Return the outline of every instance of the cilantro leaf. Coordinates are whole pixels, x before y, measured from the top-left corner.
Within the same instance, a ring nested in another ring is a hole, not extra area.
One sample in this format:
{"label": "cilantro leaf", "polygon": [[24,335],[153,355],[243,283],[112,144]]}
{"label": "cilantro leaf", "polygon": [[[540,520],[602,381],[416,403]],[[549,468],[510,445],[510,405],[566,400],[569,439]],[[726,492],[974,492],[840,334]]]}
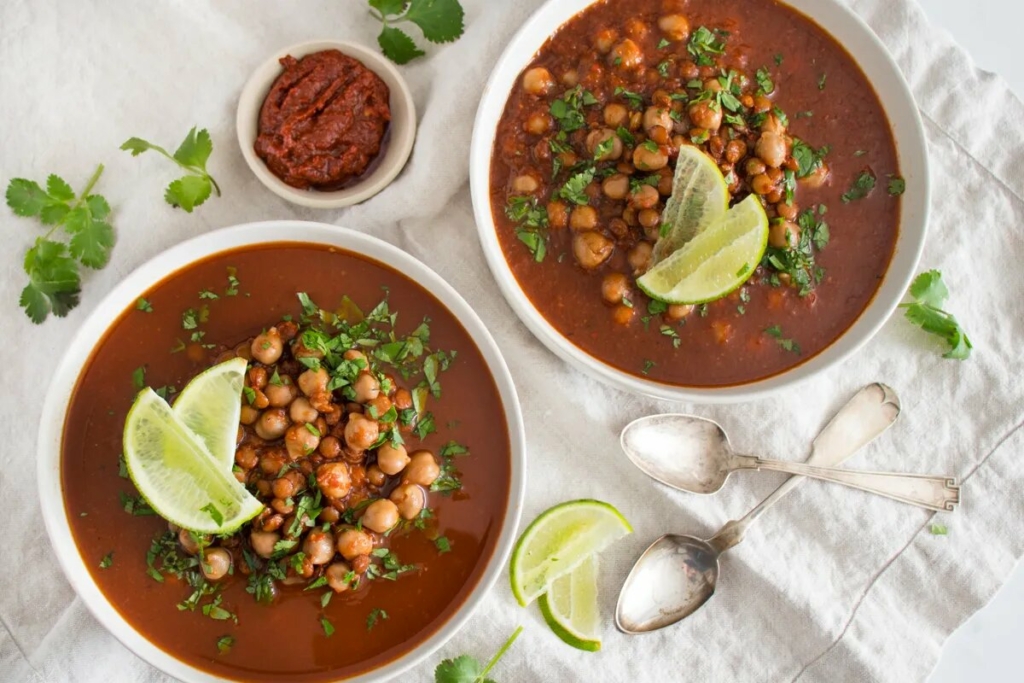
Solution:
{"label": "cilantro leaf", "polygon": [[480,662],[470,655],[463,655],[456,658],[443,660],[435,669],[435,683],[494,683],[486,676],[513,644],[523,630],[521,625],[516,630],[491,659],[486,666],[481,668]]}
{"label": "cilantro leaf", "polygon": [[168,204],[183,209],[190,214],[196,206],[201,205],[211,195],[212,187],[210,180],[204,177],[188,175],[171,182],[166,189],[164,197]]}
{"label": "cilantro leaf", "polygon": [[80,279],[76,262],[66,254],[66,246],[59,242],[38,238],[34,247],[26,253],[24,268],[30,279],[29,284],[23,289],[20,299],[20,304],[33,322],[39,324],[51,313],[62,318],[79,303]]}
{"label": "cilantro leaf", "polygon": [[855,180],[848,191],[841,196],[842,203],[847,203],[867,197],[875,187],[876,183],[876,178],[870,170],[865,170],[860,173]]}
{"label": "cilantro leaf", "polygon": [[206,164],[213,150],[212,141],[207,129],[197,130],[194,126],[188,133],[173,155],[164,148],[137,137],[130,138],[121,145],[120,149],[128,151],[134,156],[152,150],[172,161],[189,174],[174,181],[166,188],[164,198],[172,207],[179,208],[191,213],[194,208],[204,203],[214,190],[219,197],[221,193],[218,183],[206,170]]}
{"label": "cilantro leaf", "polygon": [[65,202],[75,199],[75,193],[68,183],[55,174],[50,174],[47,179],[47,187],[46,192],[53,200]]}
{"label": "cilantro leaf", "polygon": [[115,239],[112,225],[103,221],[89,218],[82,223],[81,227],[72,237],[70,241],[70,253],[84,265],[93,269],[102,269],[108,262]]}
{"label": "cilantro leaf", "polygon": [[368,0],[370,6],[378,10],[382,15],[387,16],[401,14],[404,10],[408,0]]}
{"label": "cilantro leaf", "polygon": [[965,331],[953,315],[941,309],[949,294],[948,290],[941,279],[941,273],[935,269],[921,274],[912,283],[909,293],[917,302],[901,304],[907,319],[924,330],[941,338],[946,342],[949,348],[943,356],[950,359],[965,360],[970,356],[973,346]]}
{"label": "cilantro leaf", "polygon": [[422,31],[425,38],[429,41],[436,43],[444,43],[456,41],[464,33],[464,10],[458,0],[412,0],[404,18],[416,24]]}
{"label": "cilantro leaf", "polygon": [[50,198],[44,190],[34,181],[22,178],[15,178],[10,181],[6,193],[6,203],[17,216],[29,217],[39,215],[45,206],[50,203]]}
{"label": "cilantro leaf", "polygon": [[426,54],[423,50],[419,49],[410,37],[403,30],[388,26],[384,26],[378,38],[378,42],[385,56],[397,64],[405,64],[415,58]]}

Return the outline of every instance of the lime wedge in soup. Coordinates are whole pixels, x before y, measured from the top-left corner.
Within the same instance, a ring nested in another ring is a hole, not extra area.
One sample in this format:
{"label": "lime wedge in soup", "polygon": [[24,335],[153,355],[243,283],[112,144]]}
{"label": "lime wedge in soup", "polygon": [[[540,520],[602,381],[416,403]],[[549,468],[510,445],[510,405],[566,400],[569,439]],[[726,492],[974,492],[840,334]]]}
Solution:
{"label": "lime wedge in soup", "polygon": [[549,590],[553,582],[570,573],[589,558],[622,537],[632,532],[632,528],[623,516],[610,504],[594,500],[577,500],[558,505],[541,514],[523,533],[513,551],[510,569],[510,578],[513,593],[520,604],[525,606]]}
{"label": "lime wedge in soup", "polygon": [[651,298],[673,304],[699,304],[722,298],[742,285],[751,275],[760,262],[767,246],[769,223],[763,207],[756,196],[750,195],[663,261],[659,263],[637,279],[637,285]]}
{"label": "lime wedge in soup", "polygon": [[681,146],[673,178],[673,190],[662,215],[662,233],[654,247],[651,264],[656,265],[667,258],[725,214],[728,208],[729,196],[727,184],[717,164],[707,155],[696,147]]}
{"label": "lime wedge in soup", "polygon": [[[148,386],[140,392],[127,416],[123,437],[124,456],[129,475],[138,490],[160,516],[177,525],[198,533],[211,534],[229,533],[257,515],[264,507],[234,476],[230,466],[212,454],[204,439],[194,433],[171,407]],[[229,412],[226,407],[212,403],[206,407],[213,415]],[[237,418],[235,423],[221,423],[220,430],[237,433]],[[240,403],[239,396],[230,397],[219,391],[220,397],[216,400]],[[212,428],[208,438],[215,444],[224,441]]]}
{"label": "lime wedge in soup", "polygon": [[546,622],[555,634],[566,643],[578,649],[589,651],[597,651],[601,648],[600,631],[600,616],[597,581],[597,555],[590,555],[569,574],[555,580],[546,594],[540,596],[538,603]]}
{"label": "lime wedge in soup", "polygon": [[173,406],[173,411],[191,431],[203,441],[215,460],[223,465],[229,472],[234,462],[236,440],[247,361],[242,358],[235,358],[212,367],[193,378],[177,397]]}

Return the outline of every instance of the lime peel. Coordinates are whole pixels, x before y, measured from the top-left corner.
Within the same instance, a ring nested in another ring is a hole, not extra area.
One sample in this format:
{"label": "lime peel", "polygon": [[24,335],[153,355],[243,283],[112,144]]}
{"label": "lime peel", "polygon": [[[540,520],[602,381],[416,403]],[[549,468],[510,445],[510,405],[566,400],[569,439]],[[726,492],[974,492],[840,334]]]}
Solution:
{"label": "lime peel", "polygon": [[569,574],[555,580],[548,591],[537,600],[545,621],[555,634],[564,642],[575,648],[586,651],[597,651],[601,648],[600,631],[600,617],[597,590],[597,555],[590,555]]}

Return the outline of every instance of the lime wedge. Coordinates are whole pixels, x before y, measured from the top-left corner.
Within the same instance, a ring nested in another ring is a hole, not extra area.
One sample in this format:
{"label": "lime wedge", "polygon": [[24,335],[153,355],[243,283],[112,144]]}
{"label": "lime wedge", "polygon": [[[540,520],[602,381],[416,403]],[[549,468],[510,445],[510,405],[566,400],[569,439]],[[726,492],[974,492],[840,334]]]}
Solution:
{"label": "lime wedge", "polygon": [[762,258],[767,244],[769,226],[767,216],[758,198],[751,194],[665,260],[637,279],[637,284],[649,297],[672,304],[700,304],[721,298],[739,287],[750,277]]}
{"label": "lime wedge", "polygon": [[728,186],[717,164],[707,155],[694,146],[682,146],[679,151],[673,179],[673,189],[662,216],[662,224],[669,227],[656,243],[652,255],[651,265],[656,265],[667,258],[725,214],[729,204]]}
{"label": "lime wedge", "polygon": [[545,620],[554,633],[566,643],[578,649],[589,651],[597,651],[601,648],[600,631],[600,614],[597,591],[597,555],[590,555],[569,574],[555,580],[546,594],[540,596],[538,603]]}
{"label": "lime wedge", "polygon": [[601,551],[615,541],[632,532],[632,528],[623,516],[611,505],[597,500],[577,500],[558,505],[541,514],[523,533],[513,551],[510,569],[510,576],[512,591],[519,603],[525,606],[547,591],[555,580],[570,573],[590,556]]}
{"label": "lime wedge", "polygon": [[203,441],[215,460],[230,472],[234,459],[241,404],[240,399],[243,389],[247,363],[245,359],[235,358],[212,367],[193,378],[178,396],[173,405],[174,412],[191,431]]}
{"label": "lime wedge", "polygon": [[216,534],[229,533],[259,513],[264,506],[234,478],[230,468],[215,460],[201,439],[195,436],[164,400],[148,387],[140,392],[127,416],[123,438],[124,455],[129,475],[139,491],[158,514],[170,522],[199,533]]}

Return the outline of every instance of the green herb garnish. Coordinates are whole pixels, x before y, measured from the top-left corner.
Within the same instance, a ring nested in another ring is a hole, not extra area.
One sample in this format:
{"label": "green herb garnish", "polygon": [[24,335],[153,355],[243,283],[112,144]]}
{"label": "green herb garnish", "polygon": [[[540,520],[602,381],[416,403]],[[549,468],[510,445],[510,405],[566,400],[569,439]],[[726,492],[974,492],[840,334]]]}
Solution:
{"label": "green herb garnish", "polygon": [[[80,194],[76,196],[69,184],[54,173],[48,176],[45,191],[37,182],[23,178],[14,178],[9,182],[6,192],[6,203],[16,215],[23,217],[38,217],[42,224],[53,227],[43,236],[36,238],[35,243],[25,254],[23,267],[30,280],[20,294],[19,303],[33,323],[42,323],[50,313],[62,318],[78,305],[81,286],[80,265],[93,269],[102,269],[108,262],[115,239],[113,228],[108,221],[110,208],[105,198],[91,192],[103,172],[103,165],[99,165]],[[61,226],[69,239],[67,243],[51,239]]]}
{"label": "green herb garnish", "polygon": [[848,203],[852,201],[862,199],[868,196],[874,188],[876,184],[876,178],[870,170],[865,170],[859,174],[847,192],[843,194],[841,198],[844,203]]}
{"label": "green herb garnish", "polygon": [[384,24],[377,40],[384,55],[398,64],[405,64],[417,57],[426,55],[406,32],[393,26],[395,23],[410,22],[419,27],[425,39],[436,44],[448,43],[457,40],[464,33],[464,10],[458,0],[369,0],[370,14]]}
{"label": "green herb garnish", "polygon": [[368,631],[372,629],[377,624],[379,620],[385,620],[389,619],[388,613],[384,610],[380,608],[374,608],[369,614],[366,622]]}
{"label": "green herb garnish", "polygon": [[235,640],[232,636],[226,635],[218,639],[216,644],[218,650],[222,655],[228,652],[234,644]]}
{"label": "green herb garnish", "polygon": [[486,676],[511,647],[524,628],[520,626],[515,631],[485,666],[481,666],[480,662],[475,658],[469,655],[463,655],[453,659],[446,659],[439,663],[434,672],[435,683],[495,683]]}
{"label": "green herb garnish", "polygon": [[115,551],[110,551],[102,558],[99,564],[100,569],[104,569],[109,568],[112,564],[112,558]]}
{"label": "green herb garnish", "polygon": [[899,176],[894,175],[890,175],[888,183],[888,193],[892,196],[898,196],[904,194],[906,187],[905,179]]}
{"label": "green herb garnish", "polygon": [[704,26],[699,26],[691,35],[687,45],[687,50],[699,66],[714,66],[714,56],[723,54],[725,50],[724,41],[719,41],[716,37],[716,33]]}
{"label": "green herb garnish", "polygon": [[905,309],[906,318],[926,331],[943,339],[950,348],[942,357],[964,361],[970,356],[973,346],[966,333],[954,316],[941,308],[950,294],[942,279],[941,271],[931,270],[919,275],[910,286],[909,293],[916,301],[912,303],[904,303],[899,306]]}
{"label": "green herb garnish", "polygon": [[213,190],[221,197],[221,191],[215,180],[206,170],[206,164],[213,150],[212,140],[206,129],[198,130],[193,126],[173,155],[163,148],[140,138],[132,137],[122,144],[120,149],[131,152],[133,157],[150,150],[155,151],[174,162],[188,174],[171,182],[166,188],[164,198],[172,207],[179,207],[190,213],[209,198]]}
{"label": "green herb garnish", "polygon": [[799,344],[792,339],[787,338],[783,338],[781,328],[777,325],[773,325],[765,330],[765,333],[774,338],[776,341],[779,347],[786,351],[801,355],[801,350]]}

